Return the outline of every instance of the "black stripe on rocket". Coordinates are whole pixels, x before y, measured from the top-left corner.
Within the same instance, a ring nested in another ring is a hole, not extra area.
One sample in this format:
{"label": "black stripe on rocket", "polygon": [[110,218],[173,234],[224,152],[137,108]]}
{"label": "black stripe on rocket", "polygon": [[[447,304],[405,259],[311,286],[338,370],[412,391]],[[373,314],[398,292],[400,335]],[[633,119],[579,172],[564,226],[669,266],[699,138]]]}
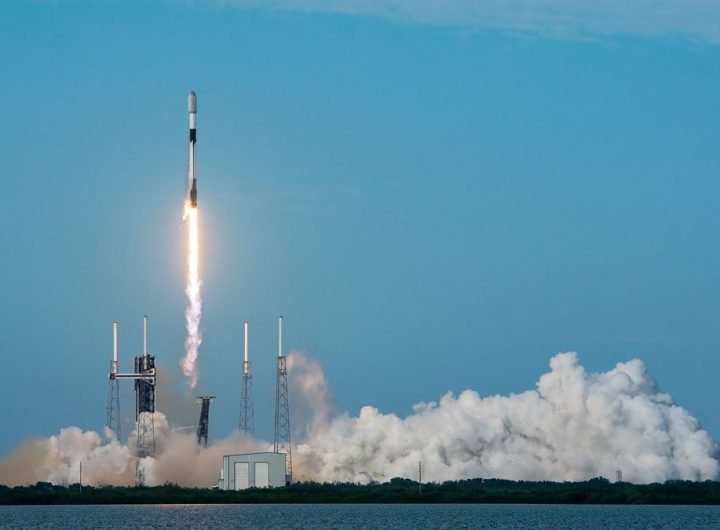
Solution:
{"label": "black stripe on rocket", "polygon": [[[196,178],[193,178],[192,184],[190,192],[190,202],[192,207],[195,208],[197,207],[197,189]],[[194,152],[194,146],[196,142],[196,129],[192,127],[189,131],[189,139],[190,143],[193,147]]]}

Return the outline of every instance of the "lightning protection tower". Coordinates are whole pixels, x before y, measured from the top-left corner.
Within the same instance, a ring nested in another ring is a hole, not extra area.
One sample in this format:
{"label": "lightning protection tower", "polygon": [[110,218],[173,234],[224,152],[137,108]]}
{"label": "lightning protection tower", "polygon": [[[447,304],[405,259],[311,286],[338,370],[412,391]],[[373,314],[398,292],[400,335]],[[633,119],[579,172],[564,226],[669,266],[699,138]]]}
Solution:
{"label": "lightning protection tower", "polygon": [[113,321],[113,355],[110,367],[109,378],[108,395],[106,409],[106,425],[110,430],[114,432],[118,440],[121,437],[120,424],[120,409],[119,386],[119,381],[115,376],[118,372],[118,348],[117,321]]}
{"label": "lightning protection tower", "polygon": [[209,415],[210,401],[216,397],[214,396],[203,395],[197,397],[197,402],[201,404],[201,411],[197,431],[197,440],[198,444],[207,447],[208,434],[209,430]]}
{"label": "lightning protection tower", "polygon": [[252,395],[252,376],[250,370],[250,364],[248,354],[248,322],[244,321],[244,354],[243,371],[241,383],[241,398],[240,405],[239,428],[246,436],[254,436],[254,411]]}
{"label": "lightning protection tower", "polygon": [[286,484],[291,484],[292,480],[291,430],[290,425],[290,415],[288,389],[288,378],[286,362],[286,358],[283,354],[282,337],[282,326],[283,316],[278,317],[278,348],[275,411],[274,440],[274,452],[279,453],[284,452],[286,456]]}

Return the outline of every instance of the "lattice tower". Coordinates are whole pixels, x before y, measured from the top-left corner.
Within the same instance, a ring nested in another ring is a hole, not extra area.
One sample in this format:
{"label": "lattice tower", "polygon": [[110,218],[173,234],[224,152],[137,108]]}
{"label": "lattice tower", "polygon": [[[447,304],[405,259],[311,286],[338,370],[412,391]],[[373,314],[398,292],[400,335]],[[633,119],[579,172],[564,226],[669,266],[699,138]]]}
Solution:
{"label": "lattice tower", "polygon": [[278,318],[278,352],[275,406],[274,445],[274,452],[279,453],[285,452],[286,458],[286,484],[292,483],[292,463],[290,414],[288,388],[288,379],[286,358],[283,354],[282,347],[282,317]]}

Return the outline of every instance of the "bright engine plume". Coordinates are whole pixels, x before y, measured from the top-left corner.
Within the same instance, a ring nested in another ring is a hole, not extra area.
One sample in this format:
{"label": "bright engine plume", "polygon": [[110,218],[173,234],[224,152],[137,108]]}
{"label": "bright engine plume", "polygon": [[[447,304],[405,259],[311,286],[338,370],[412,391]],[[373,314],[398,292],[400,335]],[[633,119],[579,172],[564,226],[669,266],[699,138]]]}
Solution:
{"label": "bright engine plume", "polygon": [[201,283],[199,276],[199,239],[197,197],[196,161],[195,156],[197,101],[195,92],[190,92],[188,99],[189,125],[188,197],[186,199],[183,218],[188,222],[188,235],[187,276],[185,292],[188,298],[188,305],[185,311],[186,328],[187,332],[185,343],[185,354],[181,362],[183,373],[190,378],[190,387],[195,388],[197,381],[197,364],[198,350],[202,340],[200,329],[200,324],[202,308],[202,300],[200,291]]}
{"label": "bright engine plume", "polygon": [[200,329],[200,324],[202,309],[202,301],[200,289],[201,285],[199,274],[199,245],[198,210],[187,203],[185,209],[184,218],[188,225],[188,243],[187,276],[185,292],[188,298],[188,304],[185,310],[185,315],[187,335],[185,341],[185,355],[181,363],[183,373],[190,378],[190,384],[193,389],[197,382],[197,364],[198,350],[202,340]]}

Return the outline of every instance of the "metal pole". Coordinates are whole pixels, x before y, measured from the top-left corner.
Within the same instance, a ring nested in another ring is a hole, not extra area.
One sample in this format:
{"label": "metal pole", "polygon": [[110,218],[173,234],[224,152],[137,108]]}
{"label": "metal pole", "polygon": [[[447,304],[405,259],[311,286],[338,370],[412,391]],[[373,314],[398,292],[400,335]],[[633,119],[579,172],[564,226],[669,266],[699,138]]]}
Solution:
{"label": "metal pole", "polygon": [[278,320],[278,357],[282,357],[282,327],[283,317],[279,315]]}
{"label": "metal pole", "polygon": [[113,325],[113,360],[111,369],[113,374],[117,374],[118,370],[118,322],[114,320]]}
{"label": "metal pole", "polygon": [[246,320],[244,323],[244,374],[248,374],[248,323]]}
{"label": "metal pole", "polygon": [[418,489],[419,495],[422,495],[422,463],[420,460],[419,465],[419,472]]}

